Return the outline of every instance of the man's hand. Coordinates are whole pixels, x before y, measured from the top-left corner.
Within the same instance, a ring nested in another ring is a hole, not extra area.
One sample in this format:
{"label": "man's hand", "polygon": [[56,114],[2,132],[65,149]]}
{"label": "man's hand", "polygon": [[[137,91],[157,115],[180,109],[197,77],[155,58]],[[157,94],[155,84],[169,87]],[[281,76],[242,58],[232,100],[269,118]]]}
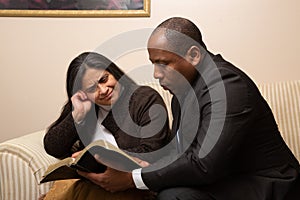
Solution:
{"label": "man's hand", "polygon": [[[88,179],[92,182],[110,192],[115,192],[124,191],[128,189],[135,188],[135,185],[132,177],[132,173],[130,172],[119,171],[115,169],[108,167],[104,173],[98,173],[100,174],[95,173],[91,173],[80,171],[78,171],[79,175],[80,175]],[[137,161],[140,165],[142,167],[150,166],[149,165],[149,163],[138,158],[134,157],[132,158]],[[99,155],[95,154],[95,158],[100,164],[101,162],[99,159]]]}
{"label": "man's hand", "polygon": [[131,188],[135,188],[135,185],[132,178],[132,173],[130,172],[124,172],[113,169],[108,167],[106,171],[103,173],[98,174],[96,173],[91,173],[80,171],[78,171],[78,174],[88,179],[94,183],[100,186],[106,190],[110,192],[114,192],[123,191]]}

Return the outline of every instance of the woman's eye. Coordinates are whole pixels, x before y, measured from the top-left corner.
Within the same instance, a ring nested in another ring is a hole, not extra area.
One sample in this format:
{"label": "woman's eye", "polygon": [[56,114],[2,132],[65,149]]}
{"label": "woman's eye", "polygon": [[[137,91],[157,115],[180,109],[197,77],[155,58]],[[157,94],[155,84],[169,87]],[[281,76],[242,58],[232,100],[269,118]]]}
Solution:
{"label": "woman's eye", "polygon": [[96,91],[97,87],[97,85],[94,85],[92,86],[87,89],[86,90],[87,93],[92,93]]}
{"label": "woman's eye", "polygon": [[108,79],[108,74],[105,75],[101,78],[99,79],[98,83],[105,83]]}

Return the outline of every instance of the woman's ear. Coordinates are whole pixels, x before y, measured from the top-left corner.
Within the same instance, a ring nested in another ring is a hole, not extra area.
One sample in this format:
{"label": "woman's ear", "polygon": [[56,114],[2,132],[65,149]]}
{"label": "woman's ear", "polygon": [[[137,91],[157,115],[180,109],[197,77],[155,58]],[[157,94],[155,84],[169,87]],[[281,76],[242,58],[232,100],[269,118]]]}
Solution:
{"label": "woman's ear", "polygon": [[201,59],[201,54],[200,49],[196,46],[191,46],[187,52],[186,57],[187,61],[191,63],[194,66],[198,65],[200,63]]}

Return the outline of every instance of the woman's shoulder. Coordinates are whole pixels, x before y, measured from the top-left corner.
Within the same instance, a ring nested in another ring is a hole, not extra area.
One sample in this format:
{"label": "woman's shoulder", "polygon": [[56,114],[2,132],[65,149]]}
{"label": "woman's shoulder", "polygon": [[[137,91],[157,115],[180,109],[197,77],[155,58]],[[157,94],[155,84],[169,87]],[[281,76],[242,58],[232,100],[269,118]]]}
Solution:
{"label": "woman's shoulder", "polygon": [[132,91],[127,91],[127,95],[129,95],[130,101],[133,102],[141,104],[150,103],[154,103],[154,102],[162,104],[163,100],[160,94],[153,88],[149,86],[145,85],[136,85],[130,89]]}
{"label": "woman's shoulder", "polygon": [[149,86],[145,85],[137,85],[135,90],[134,93],[135,94],[138,96],[154,96],[152,95],[156,96],[160,96],[160,94],[153,88]]}

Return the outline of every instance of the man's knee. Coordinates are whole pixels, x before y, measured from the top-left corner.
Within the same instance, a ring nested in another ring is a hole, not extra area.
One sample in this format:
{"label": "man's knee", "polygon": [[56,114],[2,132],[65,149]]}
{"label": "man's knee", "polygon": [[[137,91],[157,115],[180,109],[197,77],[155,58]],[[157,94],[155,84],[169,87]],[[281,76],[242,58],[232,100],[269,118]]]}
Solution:
{"label": "man's knee", "polygon": [[163,190],[162,191],[158,193],[157,200],[213,200],[208,193],[205,192],[198,189],[178,187],[179,188],[171,188]]}

